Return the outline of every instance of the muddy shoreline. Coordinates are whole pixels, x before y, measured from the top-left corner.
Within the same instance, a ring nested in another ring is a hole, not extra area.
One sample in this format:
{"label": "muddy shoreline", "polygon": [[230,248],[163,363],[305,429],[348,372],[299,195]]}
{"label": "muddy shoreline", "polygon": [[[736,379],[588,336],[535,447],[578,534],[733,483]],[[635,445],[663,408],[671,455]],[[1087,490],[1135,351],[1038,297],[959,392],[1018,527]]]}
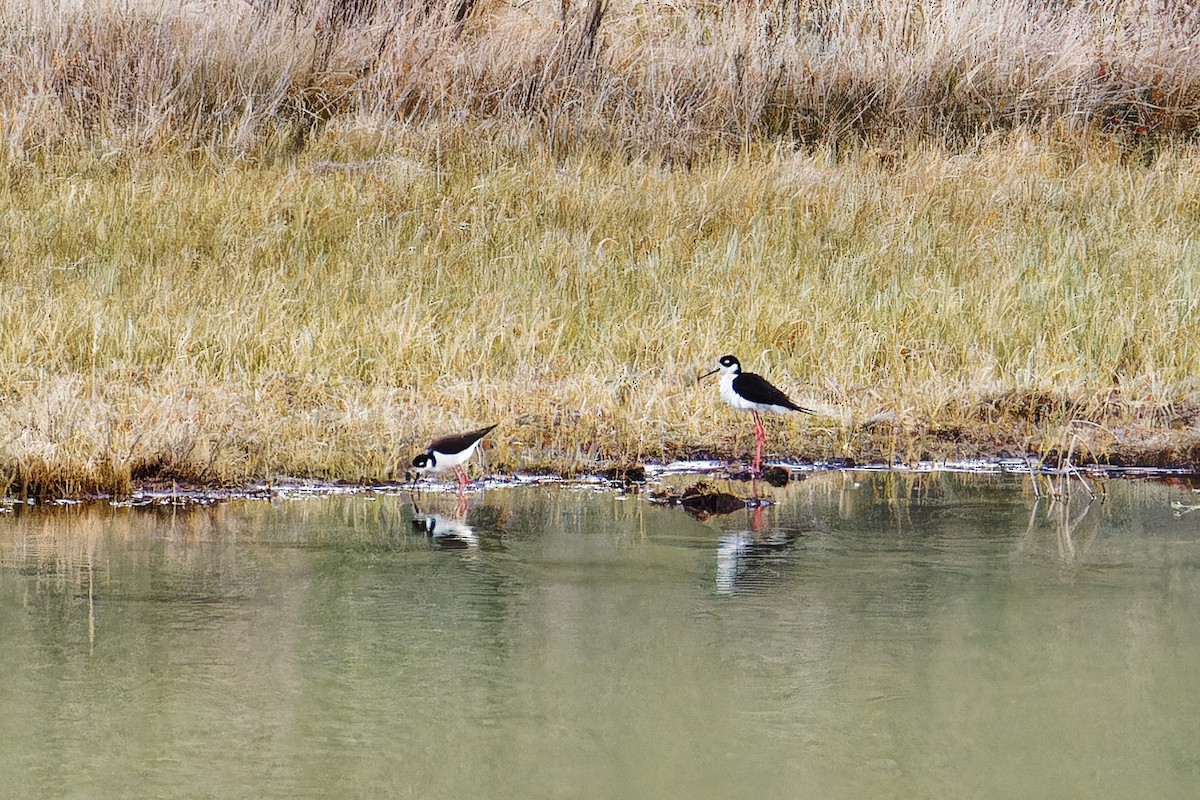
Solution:
{"label": "muddy shoreline", "polygon": [[[944,473],[1024,477],[1033,475],[1047,479],[1081,479],[1085,483],[1101,485],[1107,480],[1147,480],[1173,483],[1200,492],[1200,469],[1196,465],[1166,466],[1094,464],[1057,466],[1013,457],[977,460],[919,462],[915,464],[859,463],[848,460],[825,462],[775,462],[756,477],[742,463],[707,459],[613,466],[570,477],[547,473],[497,473],[475,478],[468,491],[468,497],[486,490],[543,487],[557,487],[643,493],[666,504],[676,504],[683,495],[669,493],[689,483],[701,487],[708,481],[725,481],[731,486],[779,487],[821,473],[892,473],[902,477]],[[121,507],[203,506],[234,500],[295,500],[336,495],[454,494],[456,487],[452,481],[424,478],[415,484],[411,481],[333,481],[289,478],[233,486],[218,486],[189,482],[143,481],[127,497],[102,493],[52,498],[6,496],[0,500],[0,512],[25,507],[58,507],[99,504]]]}

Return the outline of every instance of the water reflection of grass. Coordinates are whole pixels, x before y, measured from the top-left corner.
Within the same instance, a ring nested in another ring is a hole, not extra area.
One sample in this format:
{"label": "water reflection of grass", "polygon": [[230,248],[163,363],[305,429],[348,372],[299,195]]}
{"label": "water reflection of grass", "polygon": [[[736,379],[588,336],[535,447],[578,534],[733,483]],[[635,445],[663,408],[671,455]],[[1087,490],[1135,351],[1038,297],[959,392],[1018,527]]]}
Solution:
{"label": "water reflection of grass", "polygon": [[[606,6],[601,59],[584,72],[550,71],[538,48],[560,57],[573,40],[524,36],[520,48],[499,47],[514,18],[455,37],[423,27],[428,59],[413,67],[398,41],[378,49],[386,28],[316,28],[232,25],[222,17],[48,16],[31,36],[55,58],[21,62],[0,84],[0,102],[10,109],[37,80],[55,92],[51,109],[31,104],[4,129],[9,179],[1,187],[6,301],[0,309],[0,474],[14,492],[77,494],[173,479],[220,485],[277,475],[383,480],[435,433],[499,421],[485,469],[541,468],[570,473],[604,461],[747,452],[751,441],[695,373],[730,351],[824,414],[814,420],[773,419],[768,455],[869,460],[1061,452],[1172,464],[1196,459],[1200,324],[1194,232],[1200,216],[1195,148],[1169,139],[1195,105],[1185,82],[1145,103],[1111,88],[1138,73],[1029,57],[1045,74],[1005,70],[1009,30],[969,3],[978,24],[932,29],[884,14],[881,71],[851,70],[877,105],[835,101],[839,61],[812,61],[811,116],[791,108],[789,120],[813,130],[775,131],[776,93],[797,65],[786,57],[855,30],[856,10],[829,5],[845,25],[804,21],[788,45],[735,11],[676,10],[662,33],[674,45],[658,85],[619,56],[649,41],[647,12]],[[1008,89],[905,83],[902,53],[934,55],[956,36],[968,37],[983,60],[967,76],[1026,76]],[[1102,52],[1112,44],[1085,11],[1072,23]],[[1171,42],[1177,22],[1145,18],[1146,41]],[[1016,124],[1027,116],[1055,121],[1036,130]],[[654,117],[683,109],[688,120]]]}

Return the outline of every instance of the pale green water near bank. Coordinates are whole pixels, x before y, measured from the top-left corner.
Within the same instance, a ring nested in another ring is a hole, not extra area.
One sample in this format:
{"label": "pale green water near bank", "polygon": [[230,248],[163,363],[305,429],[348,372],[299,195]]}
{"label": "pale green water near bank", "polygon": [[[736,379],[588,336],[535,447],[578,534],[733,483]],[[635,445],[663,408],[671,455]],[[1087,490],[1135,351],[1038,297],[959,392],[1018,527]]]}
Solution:
{"label": "pale green water near bank", "polygon": [[[1191,798],[1200,782],[1200,513],[1178,507],[1200,502],[1186,487],[1111,481],[1104,503],[1037,501],[1017,477],[828,473],[773,491],[777,506],[700,521],[634,497],[564,489],[504,488],[474,496],[459,538],[431,539],[412,527],[409,497],[332,497],[284,501],[238,501],[184,511],[95,507],[0,514],[0,798],[607,798],[612,797]],[[455,532],[453,499],[426,495],[423,510],[443,515],[434,533]]]}

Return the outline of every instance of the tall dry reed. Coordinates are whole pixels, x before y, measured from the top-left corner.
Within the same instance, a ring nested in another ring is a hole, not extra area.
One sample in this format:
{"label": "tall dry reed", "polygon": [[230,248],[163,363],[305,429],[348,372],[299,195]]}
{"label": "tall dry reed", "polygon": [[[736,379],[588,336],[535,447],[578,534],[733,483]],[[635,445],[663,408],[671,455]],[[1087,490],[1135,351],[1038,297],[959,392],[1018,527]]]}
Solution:
{"label": "tall dry reed", "polygon": [[266,2],[157,0],[57,5],[9,0],[3,5],[0,52],[9,53],[0,76],[0,112],[6,149],[19,154],[82,141],[103,151],[179,147],[235,155],[295,151],[325,125],[454,129],[468,124],[529,130],[561,150],[601,144],[617,152],[687,163],[714,147],[780,140],[806,146],[895,141],[917,134],[958,148],[1016,126],[1060,124],[1117,135],[1130,147],[1153,146],[1165,137],[1191,136],[1200,120],[1200,13],[1192,3],[1168,0],[968,0],[937,2],[874,0],[648,4],[621,0],[508,4],[461,0],[446,3],[376,0]]}

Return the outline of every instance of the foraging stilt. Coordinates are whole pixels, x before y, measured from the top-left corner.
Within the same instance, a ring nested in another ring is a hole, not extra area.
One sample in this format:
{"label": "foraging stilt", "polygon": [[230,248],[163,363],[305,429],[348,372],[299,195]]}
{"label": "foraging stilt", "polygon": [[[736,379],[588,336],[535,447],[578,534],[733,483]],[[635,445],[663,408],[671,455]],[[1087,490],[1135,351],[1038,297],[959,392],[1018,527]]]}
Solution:
{"label": "foraging stilt", "polygon": [[754,420],[756,444],[753,469],[756,474],[761,470],[761,458],[766,436],[760,412],[784,413],[794,411],[810,414],[814,412],[791,401],[784,393],[762,377],[754,373],[742,372],[739,360],[732,355],[725,355],[719,359],[717,367],[700,378],[720,372],[720,395],[731,408],[751,412]]}
{"label": "foraging stilt", "polygon": [[418,473],[432,473],[452,469],[458,481],[458,490],[460,497],[469,483],[469,478],[462,465],[473,455],[483,437],[497,426],[493,425],[470,432],[442,437],[431,442],[425,452],[418,455],[412,460],[412,465]]}

